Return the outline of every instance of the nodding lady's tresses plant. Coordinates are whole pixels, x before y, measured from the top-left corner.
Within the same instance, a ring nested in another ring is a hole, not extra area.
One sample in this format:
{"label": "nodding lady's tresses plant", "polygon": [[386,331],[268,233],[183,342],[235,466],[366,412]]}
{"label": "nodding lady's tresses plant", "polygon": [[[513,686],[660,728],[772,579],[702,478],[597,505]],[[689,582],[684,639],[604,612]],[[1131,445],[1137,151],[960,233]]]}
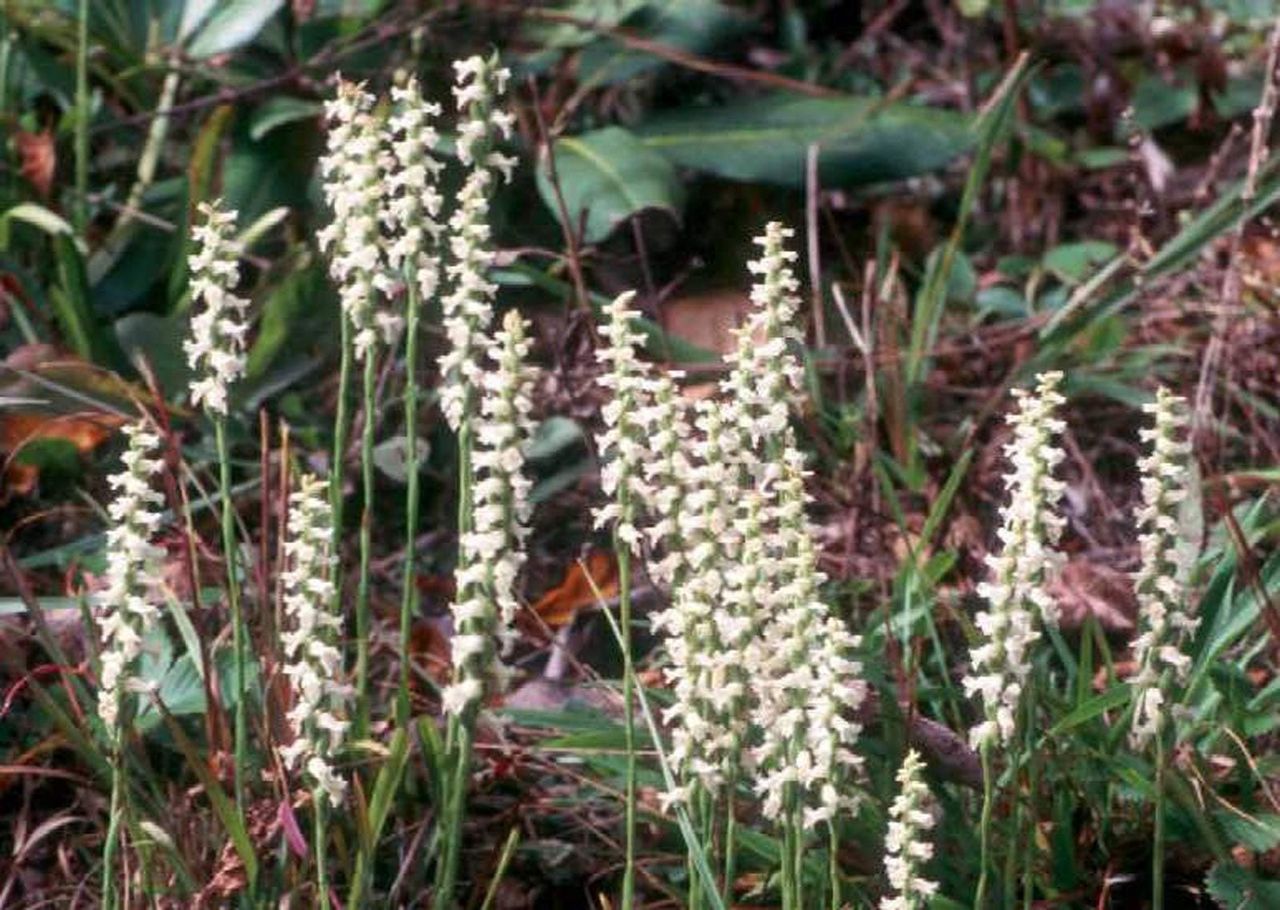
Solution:
{"label": "nodding lady's tresses plant", "polygon": [[1062,559],[1055,547],[1065,522],[1056,510],[1065,485],[1052,474],[1065,455],[1053,442],[1065,427],[1056,414],[1065,400],[1058,389],[1063,374],[1052,371],[1039,375],[1034,392],[1014,390],[1018,408],[1008,419],[1014,437],[1004,448],[1013,468],[1004,478],[1009,501],[1002,511],[1001,550],[986,559],[992,578],[977,588],[990,606],[974,620],[984,638],[970,652],[971,670],[963,681],[966,694],[980,698],[984,719],[971,730],[971,741],[982,755],[984,790],[981,830],[982,866],[975,898],[975,910],[984,908],[990,856],[992,817],[995,799],[991,755],[995,746],[1014,746],[1027,693],[1025,688],[1032,671],[1033,648],[1040,636],[1040,624],[1056,626],[1058,612],[1048,586]]}
{"label": "nodding lady's tresses plant", "polygon": [[[380,327],[385,334],[394,334],[398,319],[378,310],[378,294],[391,288],[381,241],[387,156],[384,126],[374,112],[374,98],[362,86],[339,80],[336,98],[325,103],[329,126],[326,154],[319,160],[325,195],[334,219],[317,234],[320,247],[330,255],[330,275],[337,286],[342,312],[342,345],[330,496],[334,522],[332,531],[334,553],[340,552],[342,524],[342,468],[349,420],[347,409],[353,359],[363,364],[363,391],[364,421],[361,456],[364,501],[360,537],[360,571],[356,608],[356,650],[357,728],[362,734],[368,721],[369,595],[369,568],[372,518],[375,369],[374,351]],[[335,585],[341,590],[341,571],[335,573]]]}
{"label": "nodding lady's tresses plant", "polygon": [[606,429],[596,439],[602,460],[601,487],[611,500],[595,512],[596,527],[610,526],[619,570],[619,625],[622,635],[624,722],[626,753],[624,836],[625,863],[621,907],[630,910],[634,902],[636,772],[633,661],[631,641],[631,556],[641,550],[642,536],[638,528],[639,514],[648,493],[644,466],[649,458],[647,408],[653,388],[646,367],[636,355],[642,337],[631,328],[638,314],[630,308],[635,292],[626,292],[605,307],[604,344],[596,353],[605,370],[597,381],[612,394],[601,410]]}
{"label": "nodding lady's tresses plant", "polygon": [[345,716],[351,692],[341,681],[343,666],[341,651],[334,643],[342,626],[332,574],[336,562],[332,552],[332,514],[324,481],[306,474],[290,497],[289,536],[283,551],[287,567],[282,576],[287,627],[281,636],[285,665],[283,671],[293,693],[294,704],[287,716],[295,738],[291,744],[279,750],[283,761],[289,769],[301,765],[313,789],[314,837],[319,905],[326,908],[330,905],[326,857],[326,809],[341,805],[348,785],[333,768],[333,757],[342,746],[349,724]]}
{"label": "nodding lady's tresses plant", "polygon": [[234,514],[231,490],[230,456],[226,430],[230,386],[244,374],[248,300],[234,293],[239,280],[239,248],[232,238],[237,216],[233,211],[223,211],[216,202],[200,204],[199,211],[204,220],[193,231],[195,250],[188,259],[192,297],[196,312],[191,321],[191,337],[183,345],[195,378],[189,391],[193,402],[204,407],[214,426],[219,462],[222,531],[227,593],[233,630],[235,686],[233,782],[237,806],[243,811],[247,752],[247,687],[246,674],[248,635],[241,607]]}
{"label": "nodding lady's tresses plant", "polygon": [[404,86],[391,89],[393,108],[386,127],[390,136],[389,192],[384,213],[385,226],[392,238],[387,251],[390,269],[398,271],[405,284],[405,346],[406,380],[404,425],[406,444],[406,561],[403,582],[400,622],[400,675],[395,714],[397,725],[403,727],[409,722],[410,631],[412,618],[417,611],[416,551],[419,505],[419,461],[417,423],[418,398],[417,369],[418,322],[422,307],[437,295],[441,274],[439,248],[443,227],[437,220],[444,202],[436,184],[443,165],[433,156],[438,137],[432,121],[441,114],[440,106],[425,101],[415,78]]}
{"label": "nodding lady's tresses plant", "polygon": [[806,517],[803,460],[788,432],[784,436],[781,469],[766,497],[774,509],[774,524],[769,529],[768,546],[775,565],[770,573],[770,601],[758,643],[759,657],[751,664],[754,687],[753,721],[762,739],[754,751],[756,790],[763,797],[762,812],[783,828],[783,907],[798,910],[815,904],[802,893],[806,831],[825,823],[829,841],[831,907],[841,907],[835,821],[842,812],[856,812],[860,804],[855,786],[862,762],[853,749],[862,727],[849,717],[867,697],[860,665],[852,656],[860,642],[839,618],[831,616],[818,594],[824,578],[818,570],[812,530]]}
{"label": "nodding lady's tresses plant", "polygon": [[122,458],[123,469],[108,479],[115,496],[107,511],[113,524],[107,533],[107,559],[106,586],[95,598],[101,611],[101,644],[98,713],[110,736],[112,779],[110,814],[103,856],[103,906],[109,910],[116,907],[114,866],[126,788],[122,750],[123,729],[131,722],[132,713],[123,696],[142,685],[134,676],[146,632],[161,616],[157,600],[163,552],[153,541],[162,522],[163,496],[155,487],[164,463],[155,455],[161,438],[142,421],[123,427],[129,445]]}
{"label": "nodding lady's tresses plant", "polygon": [[530,347],[523,320],[516,311],[509,311],[487,354],[494,368],[480,375],[480,405],[471,452],[474,524],[461,534],[459,560],[455,575],[457,594],[452,608],[454,627],[452,650],[453,679],[443,692],[443,707],[448,716],[447,752],[448,781],[441,821],[442,855],[437,874],[435,905],[438,910],[450,907],[456,879],[475,720],[484,697],[504,686],[509,672],[501,659],[511,643],[517,607],[516,580],[524,562],[524,544],[528,531],[530,482],[524,474],[524,450],[531,436],[530,401],[531,373],[525,363]]}
{"label": "nodding lady's tresses plant", "polygon": [[1134,581],[1142,630],[1132,647],[1139,670],[1131,679],[1133,714],[1130,741],[1134,749],[1144,749],[1155,742],[1155,826],[1152,858],[1153,908],[1163,908],[1165,817],[1166,731],[1169,712],[1167,704],[1175,682],[1184,680],[1192,662],[1184,647],[1199,623],[1191,613],[1191,582],[1200,530],[1184,512],[1196,496],[1192,445],[1188,437],[1189,417],[1185,400],[1160,387],[1154,402],[1143,407],[1153,418],[1153,427],[1141,429],[1141,437],[1151,448],[1139,462],[1143,503],[1137,514],[1141,563]]}
{"label": "nodding lady's tresses plant", "polygon": [[908,752],[896,777],[900,790],[889,809],[890,819],[885,844],[885,868],[892,892],[881,900],[880,910],[923,910],[937,891],[937,883],[924,877],[922,867],[933,857],[933,846],[926,837],[936,823],[932,810],[930,792],[921,775],[924,765],[915,749]]}

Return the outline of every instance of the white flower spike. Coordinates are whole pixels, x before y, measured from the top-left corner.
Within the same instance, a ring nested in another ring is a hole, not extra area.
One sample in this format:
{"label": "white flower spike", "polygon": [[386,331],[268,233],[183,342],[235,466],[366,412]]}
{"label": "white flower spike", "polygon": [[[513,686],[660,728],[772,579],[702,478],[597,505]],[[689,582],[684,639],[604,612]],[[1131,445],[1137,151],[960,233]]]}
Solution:
{"label": "white flower spike", "polygon": [[218,416],[227,416],[229,387],[244,374],[246,362],[245,351],[246,316],[249,300],[234,294],[239,278],[239,251],[232,238],[237,216],[235,212],[222,210],[218,202],[200,204],[198,211],[203,220],[193,231],[195,250],[188,259],[194,316],[191,321],[191,336],[183,344],[194,378],[190,391],[192,402]]}
{"label": "white flower spike", "polygon": [[437,221],[444,201],[436,183],[443,166],[434,155],[439,136],[432,122],[442,113],[439,105],[425,101],[415,77],[404,86],[391,88],[393,108],[387,124],[391,154],[387,180],[388,189],[383,222],[393,238],[387,248],[388,265],[394,270],[411,268],[418,286],[420,302],[433,299],[439,286],[441,267],[438,246],[444,227]]}
{"label": "white flower spike", "polygon": [[481,408],[472,452],[474,526],[462,536],[456,575],[456,599],[452,607],[455,633],[452,642],[453,682],[443,692],[444,711],[461,717],[476,708],[488,690],[504,686],[507,672],[500,659],[511,641],[518,604],[516,583],[525,558],[524,544],[528,533],[530,480],[524,475],[524,450],[531,435],[530,400],[531,373],[525,363],[530,345],[522,318],[515,310],[508,312],[488,354],[495,367],[482,375]]}
{"label": "white flower spike", "polygon": [[280,752],[286,767],[301,765],[312,782],[332,806],[342,804],[348,783],[333,769],[333,756],[342,746],[348,726],[347,709],[351,696],[351,688],[343,683],[342,653],[334,642],[342,626],[332,575],[332,516],[327,496],[328,484],[308,474],[300,479],[297,490],[290,495],[289,538],[285,543],[284,608],[288,623],[281,637],[285,660],[284,673],[291,686],[295,702],[287,717],[296,738]]}
{"label": "white flower spike", "polygon": [[158,596],[163,550],[153,542],[161,525],[164,497],[156,487],[164,463],[156,454],[161,438],[142,421],[123,427],[129,445],[122,458],[122,470],[108,478],[115,495],[107,510],[113,524],[107,533],[106,587],[95,597],[101,612],[101,671],[98,713],[114,737],[119,735],[122,694],[135,687],[134,674],[146,631],[160,619]]}
{"label": "white flower spike", "polygon": [[1130,739],[1135,748],[1141,748],[1161,732],[1166,716],[1165,704],[1171,680],[1184,680],[1192,660],[1183,649],[1199,623],[1191,612],[1190,589],[1201,529],[1194,527],[1196,486],[1191,444],[1188,438],[1189,416],[1185,400],[1160,387],[1155,402],[1143,407],[1153,418],[1153,427],[1141,430],[1142,439],[1150,445],[1150,453],[1139,462],[1143,503],[1137,514],[1141,564],[1134,581],[1143,630],[1132,646],[1139,670],[1130,680],[1135,706]]}
{"label": "white flower spike", "polygon": [[1064,430],[1064,422],[1055,416],[1065,399],[1057,390],[1063,374],[1054,371],[1040,375],[1035,393],[1015,389],[1018,408],[1008,419],[1013,429],[1013,439],[1004,448],[1013,468],[1004,478],[1009,501],[1002,511],[1001,551],[986,558],[992,579],[977,588],[990,606],[975,619],[984,641],[970,651],[971,670],[963,681],[966,694],[979,696],[985,717],[970,733],[975,748],[992,743],[1008,743],[1016,733],[1023,689],[1032,667],[1032,647],[1040,637],[1040,623],[1056,625],[1059,610],[1047,587],[1063,560],[1055,548],[1065,522],[1057,510],[1065,485],[1052,475],[1064,456],[1053,440]]}
{"label": "white flower spike", "polygon": [[890,819],[885,844],[885,866],[892,892],[881,900],[880,910],[924,910],[937,891],[937,883],[923,877],[923,867],[933,856],[933,846],[927,838],[936,821],[932,811],[930,790],[921,778],[923,763],[915,749],[907,753],[896,778],[901,789],[888,810]]}

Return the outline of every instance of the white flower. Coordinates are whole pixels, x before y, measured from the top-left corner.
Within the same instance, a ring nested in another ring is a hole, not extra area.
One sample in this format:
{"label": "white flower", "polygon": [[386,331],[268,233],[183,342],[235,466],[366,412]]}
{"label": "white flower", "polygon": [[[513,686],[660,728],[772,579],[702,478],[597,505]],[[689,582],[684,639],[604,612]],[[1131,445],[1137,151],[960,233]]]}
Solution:
{"label": "white flower", "polygon": [[1151,446],[1149,454],[1139,461],[1143,504],[1137,513],[1141,564],[1134,583],[1143,630],[1132,646],[1139,670],[1130,680],[1135,706],[1130,737],[1134,748],[1140,748],[1161,732],[1170,681],[1184,679],[1192,661],[1182,650],[1199,623],[1191,613],[1190,586],[1200,531],[1195,525],[1197,490],[1188,431],[1188,415],[1186,401],[1161,387],[1154,403],[1143,406],[1154,418],[1154,427],[1142,429],[1141,438]]}
{"label": "white flower", "polygon": [[329,125],[326,154],[319,159],[325,197],[332,211],[333,221],[318,233],[319,244],[330,256],[330,274],[337,286],[342,310],[352,329],[355,355],[360,361],[369,355],[377,340],[380,324],[390,326],[378,317],[377,294],[390,288],[382,247],[380,227],[386,183],[384,171],[387,163],[382,126],[373,112],[374,98],[362,86],[339,80],[337,97],[325,104]]}
{"label": "white flower", "polygon": [[750,670],[755,696],[754,721],[762,739],[755,751],[757,790],[763,797],[762,812],[775,820],[798,810],[804,823],[810,826],[844,811],[857,811],[859,800],[853,786],[862,764],[853,749],[862,727],[849,718],[866,699],[860,664],[852,656],[860,642],[818,597],[823,578],[818,570],[812,532],[805,514],[807,505],[801,456],[788,433],[784,433],[781,468],[766,491],[766,501],[772,503],[775,517],[767,545],[773,564],[764,575],[764,586],[769,592],[765,623]]}
{"label": "white flower", "polygon": [[137,691],[134,674],[146,631],[161,618],[156,592],[159,585],[163,550],[152,542],[161,524],[164,497],[155,487],[164,463],[155,453],[161,439],[141,421],[123,427],[129,445],[122,457],[122,470],[107,479],[115,495],[107,510],[113,523],[106,536],[106,586],[96,596],[96,605],[100,608],[101,662],[98,713],[113,736],[118,736],[123,691]]}
{"label": "white flower", "polygon": [[342,802],[347,783],[334,772],[331,759],[341,746],[348,726],[346,711],[351,696],[350,687],[342,683],[343,670],[341,653],[334,641],[342,626],[332,575],[332,518],[326,484],[314,476],[304,475],[290,498],[288,537],[283,550],[287,566],[282,576],[287,624],[281,636],[285,664],[283,670],[293,692],[294,704],[286,715],[295,736],[294,742],[280,751],[287,767],[295,767],[300,760],[311,780],[334,806]]}
{"label": "white flower", "polygon": [[688,548],[685,535],[690,522],[685,506],[686,490],[694,475],[690,457],[690,438],[692,430],[688,417],[688,404],[678,391],[674,382],[683,378],[683,373],[673,372],[657,377],[652,383],[649,404],[643,407],[639,422],[648,428],[650,458],[643,466],[647,510],[651,521],[645,531],[652,549],[663,556],[651,562],[649,569],[655,581],[676,590],[686,575]]}
{"label": "white flower", "polygon": [[387,248],[388,265],[394,270],[412,270],[418,285],[420,301],[425,302],[434,297],[438,288],[441,268],[437,246],[444,227],[437,221],[443,202],[437,183],[442,166],[433,154],[439,138],[432,122],[441,113],[439,105],[424,101],[416,77],[403,86],[391,88],[393,108],[387,123],[388,144],[390,148],[385,205],[383,220],[392,238]]}
{"label": "white flower", "polygon": [[627,292],[620,295],[604,308],[604,346],[597,350],[596,358],[606,368],[598,379],[599,384],[610,392],[610,398],[601,410],[606,429],[596,437],[601,461],[601,487],[610,502],[595,511],[596,527],[613,525],[621,540],[634,550],[639,551],[641,540],[637,527],[638,511],[648,494],[644,466],[650,460],[648,419],[654,386],[647,367],[637,356],[637,348],[643,337],[631,329],[631,323],[639,316],[630,306],[635,292]]}
{"label": "white flower", "polygon": [[453,683],[444,691],[444,711],[460,716],[475,709],[489,685],[496,688],[504,684],[507,672],[499,657],[510,642],[518,606],[516,583],[525,558],[524,545],[528,531],[530,482],[523,472],[525,447],[531,434],[530,370],[524,363],[530,349],[523,322],[517,311],[509,311],[488,353],[495,367],[480,376],[481,401],[472,445],[473,495],[473,526],[462,534],[456,578],[457,593],[453,607],[454,635],[452,642]]}
{"label": "white flower", "polygon": [[200,203],[199,211],[205,220],[193,230],[194,251],[188,259],[194,316],[191,321],[191,336],[183,344],[194,378],[190,391],[193,404],[204,406],[212,414],[224,416],[228,413],[228,387],[243,375],[246,361],[245,354],[246,312],[250,301],[234,294],[239,277],[238,260],[239,252],[231,237],[237,217],[235,212],[221,210],[218,203]]}
{"label": "white flower", "polygon": [[1013,391],[1019,407],[1009,418],[1014,438],[1004,448],[1013,468],[1004,478],[1009,501],[1002,511],[1001,550],[987,558],[992,580],[977,587],[990,606],[974,620],[983,636],[982,643],[970,650],[970,673],[962,680],[968,696],[979,695],[985,718],[971,730],[970,738],[975,748],[994,742],[1007,743],[1014,737],[1023,688],[1031,668],[1031,650],[1040,635],[1038,623],[1057,624],[1057,607],[1047,588],[1062,559],[1055,547],[1065,522],[1056,510],[1065,486],[1052,475],[1064,455],[1052,442],[1065,426],[1054,414],[1065,400],[1057,390],[1062,377],[1060,372],[1041,373],[1034,395],[1023,390]]}
{"label": "white flower", "polygon": [[494,108],[495,100],[504,93],[508,74],[493,61],[476,56],[453,64],[458,78],[454,90],[458,108],[465,118],[459,123],[456,147],[459,160],[471,168],[457,194],[457,205],[449,220],[449,246],[452,260],[446,270],[453,286],[442,302],[442,320],[450,348],[438,361],[442,376],[441,407],[450,426],[457,432],[473,413],[481,371],[480,362],[487,343],[486,334],[492,321],[497,285],[487,277],[494,259],[491,243],[489,197],[493,189],[495,169],[509,180],[514,161],[490,149],[496,138],[510,136],[512,117]]}
{"label": "white flower", "polygon": [[896,777],[901,790],[889,808],[889,824],[885,844],[885,866],[892,892],[881,900],[880,910],[922,910],[937,891],[937,883],[922,877],[922,867],[933,855],[933,846],[927,839],[927,834],[935,825],[929,789],[920,776],[924,765],[914,749],[907,754]]}

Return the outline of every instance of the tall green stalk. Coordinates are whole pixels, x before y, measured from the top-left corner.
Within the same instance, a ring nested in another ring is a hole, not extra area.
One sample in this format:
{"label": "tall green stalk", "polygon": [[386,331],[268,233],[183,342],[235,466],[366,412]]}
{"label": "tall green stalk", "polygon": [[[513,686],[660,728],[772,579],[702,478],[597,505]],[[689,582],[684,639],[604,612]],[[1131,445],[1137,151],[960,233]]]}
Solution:
{"label": "tall green stalk", "polygon": [[316,884],[318,895],[318,907],[322,910],[330,910],[330,900],[326,849],[327,841],[327,828],[326,795],[322,789],[318,787],[313,792],[314,822],[313,840],[316,868]]}
{"label": "tall green stalk", "polygon": [[985,910],[991,859],[992,826],[994,802],[995,796],[990,739],[983,742],[980,748],[983,783],[983,799],[980,826],[980,871],[974,899],[974,910]]}
{"label": "tall green stalk", "polygon": [[112,749],[112,784],[108,825],[103,850],[103,867],[102,904],[103,910],[115,910],[117,904],[116,900],[114,868],[119,839],[123,792],[125,786],[122,749],[120,739],[121,735],[118,730],[113,733],[117,740]]}
{"label": "tall green stalk", "polygon": [[440,823],[442,842],[442,851],[433,901],[433,910],[451,910],[456,886],[462,838],[462,821],[465,814],[467,783],[472,747],[471,719],[460,721],[451,718],[450,725],[454,749],[445,796],[446,801]]}
{"label": "tall green stalk", "polygon": [[88,129],[90,102],[88,84],[88,28],[89,0],[79,0],[77,17],[76,98],[76,120],[74,136],[75,162],[75,192],[74,219],[77,232],[83,236],[88,222],[88,172],[89,150]]}
{"label": "tall green stalk", "polygon": [[370,577],[372,514],[374,500],[374,469],[373,456],[375,428],[376,365],[373,349],[365,353],[363,380],[363,397],[364,421],[362,431],[361,459],[363,502],[360,530],[360,557],[356,612],[357,655],[356,666],[356,712],[354,728],[356,737],[361,738],[367,733],[370,715],[369,699],[370,609]]}
{"label": "tall green stalk", "polygon": [[1166,840],[1165,821],[1165,787],[1166,761],[1164,739],[1164,732],[1161,728],[1156,734],[1155,763],[1155,792],[1152,873],[1152,910],[1164,910],[1165,845]]}
{"label": "tall green stalk", "polygon": [[841,893],[840,870],[838,852],[838,837],[835,826],[834,821],[828,821],[828,840],[829,862],[828,869],[830,893],[830,904],[831,910],[839,910],[842,906]]}
{"label": "tall green stalk", "polygon": [[238,548],[235,531],[235,516],[233,507],[229,449],[226,434],[226,418],[214,415],[214,422],[219,468],[222,539],[226,569],[226,582],[232,622],[236,701],[234,715],[233,789],[237,807],[243,817],[245,807],[244,778],[247,761],[247,735],[246,632],[240,599],[237,565]]}
{"label": "tall green stalk", "polygon": [[[624,737],[626,752],[625,791],[625,865],[620,907],[624,910],[632,910],[634,903],[635,881],[635,838],[637,767],[635,743],[634,690],[632,633],[631,562],[630,545],[622,539],[614,526],[613,544],[618,563],[619,579],[619,609],[622,632],[624,723]],[[625,498],[621,522],[631,523],[629,493],[623,492]]]}
{"label": "tall green stalk", "polygon": [[416,615],[418,602],[416,586],[416,542],[419,514],[419,468],[417,444],[417,345],[419,305],[417,282],[410,268],[406,275],[406,349],[405,427],[407,484],[406,503],[406,543],[400,623],[400,675],[395,718],[398,727],[407,727],[410,715],[410,675],[412,619]]}
{"label": "tall green stalk", "polygon": [[343,469],[350,421],[349,404],[353,357],[353,340],[350,320],[343,316],[340,320],[340,364],[333,436],[333,451],[330,475],[330,504],[333,521],[333,535],[332,552],[334,557],[333,582],[338,598],[342,597],[342,546],[344,525],[343,516]]}

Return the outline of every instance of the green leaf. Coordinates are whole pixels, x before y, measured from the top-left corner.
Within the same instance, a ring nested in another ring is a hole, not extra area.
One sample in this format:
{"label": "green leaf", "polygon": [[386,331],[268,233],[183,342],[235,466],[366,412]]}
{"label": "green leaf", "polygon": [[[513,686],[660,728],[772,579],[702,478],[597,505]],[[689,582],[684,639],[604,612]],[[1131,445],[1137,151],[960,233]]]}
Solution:
{"label": "green leaf", "polygon": [[301,353],[312,346],[323,343],[336,349],[337,337],[332,327],[338,316],[337,301],[321,265],[314,261],[305,264],[287,276],[265,300],[257,337],[249,352],[246,371],[249,379],[260,379],[277,360]]}
{"label": "green leaf", "polygon": [[1131,697],[1131,688],[1126,684],[1119,684],[1079,705],[1073,710],[1059,720],[1049,732],[1050,737],[1056,736],[1072,728],[1088,722],[1104,713],[1127,703]]}
{"label": "green leaf", "polygon": [[[646,209],[662,209],[678,220],[682,216],[685,191],[671,162],[639,141],[633,134],[619,127],[608,128],[576,136],[562,138],[555,143],[555,164],[571,229],[577,229],[582,213],[586,212],[585,241],[596,242],[605,239],[620,223]],[[559,207],[544,161],[538,169],[538,187],[546,206],[559,215]]]}
{"label": "green leaf", "polygon": [[189,54],[196,58],[204,58],[228,52],[247,44],[255,38],[269,19],[284,7],[284,0],[229,0],[208,17],[189,48]]}
{"label": "green leaf", "polygon": [[583,443],[585,439],[582,427],[572,418],[555,415],[544,420],[538,425],[528,446],[525,455],[528,460],[542,460],[550,458],[570,448]]}
{"label": "green leaf", "polygon": [[1204,883],[1211,898],[1224,910],[1266,910],[1280,906],[1280,882],[1263,879],[1231,862],[1218,862],[1210,871]]}
{"label": "green leaf", "polygon": [[1214,813],[1214,819],[1228,837],[1255,852],[1266,852],[1280,845],[1280,815],[1273,813],[1263,813],[1251,816],[1227,810],[1221,810]]}
{"label": "green leaf", "polygon": [[52,236],[64,235],[74,237],[74,231],[71,225],[63,218],[42,205],[28,202],[11,206],[0,218],[0,236],[7,238],[10,222],[17,221],[28,224]]}
{"label": "green leaf", "polygon": [[182,346],[188,330],[188,321],[185,315],[160,316],[144,311],[125,316],[114,323],[116,338],[128,358],[134,362],[144,359],[149,363],[162,390],[170,397],[185,395],[192,373]]}
{"label": "green leaf", "polygon": [[1072,286],[1080,284],[1094,272],[1096,268],[1113,258],[1120,251],[1113,244],[1103,241],[1087,240],[1057,246],[1045,253],[1043,260],[1044,267],[1062,282]]}
{"label": "green leaf", "polygon": [[643,143],[681,166],[736,180],[804,187],[808,146],[819,145],[819,178],[826,187],[852,187],[902,179],[940,168],[972,147],[974,138],[966,118],[952,112],[900,103],[888,104],[866,97],[815,98],[780,93],[762,98],[746,98],[715,107],[691,107],[651,117],[636,129]]}
{"label": "green leaf", "polygon": [[265,135],[280,126],[299,120],[314,119],[322,113],[324,107],[320,102],[288,96],[274,96],[259,107],[250,118],[249,127],[249,136],[256,141],[262,139]]}

